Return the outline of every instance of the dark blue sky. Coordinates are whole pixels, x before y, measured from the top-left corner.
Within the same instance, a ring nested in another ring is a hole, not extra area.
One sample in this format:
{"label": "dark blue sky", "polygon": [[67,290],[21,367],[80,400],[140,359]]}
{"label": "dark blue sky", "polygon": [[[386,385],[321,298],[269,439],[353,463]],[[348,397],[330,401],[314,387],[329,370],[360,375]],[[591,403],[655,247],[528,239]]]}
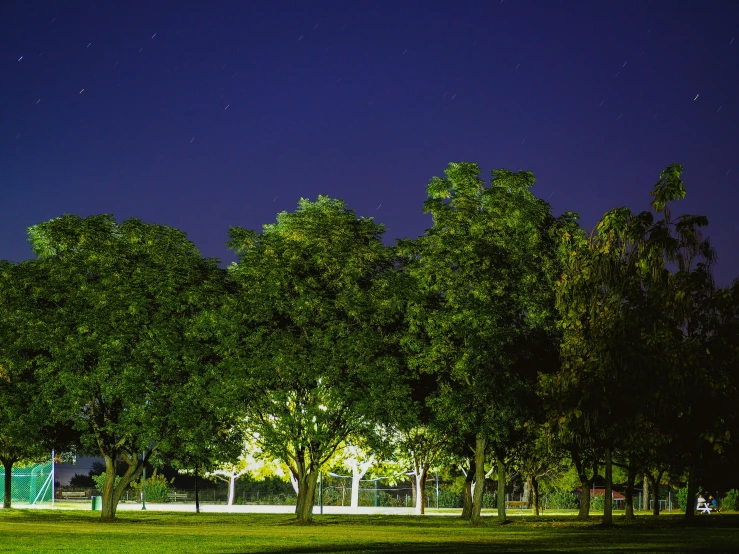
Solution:
{"label": "dark blue sky", "polygon": [[229,224],[258,229],[279,211],[294,209],[299,198],[325,194],[342,198],[359,213],[388,225],[388,239],[419,235],[431,222],[420,213],[426,183],[451,161],[477,161],[487,177],[491,168],[531,169],[539,179],[534,192],[551,203],[556,214],[568,209],[582,213],[584,226],[591,227],[605,210],[620,205],[645,210],[660,170],[675,160],[683,165],[688,196],[679,209],[709,216],[710,233],[719,253],[718,282],[726,286],[739,272],[739,2],[681,1],[395,1],[45,2],[5,0],[0,8],[0,258],[20,260],[30,257],[25,228],[66,212],[87,215],[105,212],[175,226],[185,231],[205,255],[230,259],[224,244]]}

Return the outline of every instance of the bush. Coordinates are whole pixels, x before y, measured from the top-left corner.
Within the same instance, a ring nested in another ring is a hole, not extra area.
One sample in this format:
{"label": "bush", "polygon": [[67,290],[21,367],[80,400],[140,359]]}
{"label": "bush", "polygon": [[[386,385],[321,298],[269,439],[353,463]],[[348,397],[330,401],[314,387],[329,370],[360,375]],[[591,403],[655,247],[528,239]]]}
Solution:
{"label": "bush", "polygon": [[[162,474],[156,474],[146,480],[146,500],[153,503],[164,503],[169,501],[168,495],[171,491],[171,485],[175,478],[169,481]],[[139,487],[135,487],[140,496],[141,491],[141,487],[139,483]]]}
{"label": "bush", "polygon": [[683,487],[678,489],[677,494],[677,498],[678,506],[681,510],[686,511],[688,491],[687,487]]}
{"label": "bush", "polygon": [[579,509],[579,501],[577,495],[569,492],[560,491],[548,493],[540,504],[548,509]]}
{"label": "bush", "polygon": [[739,491],[732,489],[726,495],[722,501],[721,504],[722,509],[726,510],[735,511],[739,511]]}
{"label": "bush", "polygon": [[439,508],[460,508],[462,503],[461,494],[447,490],[441,489],[439,492]]}
{"label": "bush", "polygon": [[[106,473],[104,472],[98,475],[92,476],[92,478],[95,483],[95,487],[97,491],[102,493],[105,483]],[[119,483],[121,478],[120,476],[116,476],[114,483],[116,487]]]}
{"label": "bush", "polygon": [[605,499],[605,495],[594,495],[596,496],[591,495],[590,502],[590,509],[593,510],[600,511],[604,510]]}
{"label": "bush", "polygon": [[483,492],[482,508],[492,509],[497,507],[496,500],[496,493],[487,493]]}

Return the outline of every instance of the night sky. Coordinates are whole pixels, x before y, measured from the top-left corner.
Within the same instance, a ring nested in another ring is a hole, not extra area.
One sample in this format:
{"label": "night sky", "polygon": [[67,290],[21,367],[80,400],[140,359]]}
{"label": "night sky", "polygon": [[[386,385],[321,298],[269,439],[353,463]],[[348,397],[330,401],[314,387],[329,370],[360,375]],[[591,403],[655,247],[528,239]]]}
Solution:
{"label": "night sky", "polygon": [[225,246],[229,224],[258,230],[280,211],[295,209],[298,199],[323,194],[343,198],[359,215],[371,216],[388,227],[387,239],[419,236],[431,223],[421,212],[427,182],[451,161],[478,161],[486,178],[492,168],[531,169],[539,179],[534,192],[552,204],[556,215],[567,209],[581,213],[583,225],[589,229],[606,210],[624,204],[637,211],[648,208],[649,194],[662,168],[675,161],[682,164],[688,195],[677,210],[708,215],[710,234],[719,255],[717,284],[728,285],[739,271],[739,1],[498,1],[236,1],[48,2],[4,0],[0,14],[0,257],[17,261],[31,257],[25,228],[67,212],[83,216],[111,212],[120,220],[132,217],[182,228],[206,256],[232,260]]}

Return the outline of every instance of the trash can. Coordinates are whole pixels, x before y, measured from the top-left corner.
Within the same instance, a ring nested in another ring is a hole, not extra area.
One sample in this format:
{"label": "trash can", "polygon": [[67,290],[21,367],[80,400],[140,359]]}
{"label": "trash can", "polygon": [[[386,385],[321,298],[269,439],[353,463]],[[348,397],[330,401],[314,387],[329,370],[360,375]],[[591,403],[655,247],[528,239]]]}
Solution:
{"label": "trash can", "polygon": [[101,511],[102,507],[102,497],[100,496],[90,496],[92,505],[91,507],[93,511]]}

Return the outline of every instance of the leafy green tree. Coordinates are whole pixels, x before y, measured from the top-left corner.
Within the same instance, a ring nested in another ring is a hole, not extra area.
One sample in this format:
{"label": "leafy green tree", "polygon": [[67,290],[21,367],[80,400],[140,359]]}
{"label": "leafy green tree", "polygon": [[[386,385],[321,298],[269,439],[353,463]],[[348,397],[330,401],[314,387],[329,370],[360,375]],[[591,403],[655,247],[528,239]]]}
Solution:
{"label": "leafy green tree", "polygon": [[[102,491],[103,503],[101,516],[104,521],[114,520],[120,496],[133,480],[137,479],[154,452],[166,452],[185,431],[181,415],[207,391],[192,386],[192,376],[199,374],[200,357],[193,354],[200,346],[188,334],[196,315],[213,300],[213,282],[223,278],[215,260],[204,259],[181,231],[165,226],[146,224],[133,218],[118,224],[110,214],[81,218],[69,214],[29,228],[30,241],[49,283],[35,291],[37,301],[53,306],[41,318],[46,334],[44,341],[51,355],[39,370],[43,381],[72,420],[82,448],[98,451],[105,461],[107,478]],[[127,467],[119,482],[115,482],[115,463],[120,457]]]}
{"label": "leafy green tree", "polygon": [[652,193],[652,209],[663,217],[656,221],[652,212],[646,211],[634,215],[628,208],[618,208],[607,212],[590,235],[578,230],[566,234],[561,252],[565,270],[557,284],[558,294],[557,300],[564,334],[561,349],[562,371],[548,382],[559,404],[558,422],[565,435],[603,450],[606,486],[603,522],[608,525],[612,523],[611,478],[613,452],[623,438],[643,430],[633,425],[635,408],[648,418],[653,416],[650,410],[664,408],[660,391],[659,367],[665,368],[656,354],[666,338],[662,331],[669,300],[670,273],[666,264],[680,259],[679,253],[687,248],[710,263],[713,255],[709,245],[701,239],[700,230],[708,222],[702,217],[686,214],[672,220],[668,204],[685,196],[680,165],[674,164],[664,170]]}
{"label": "leafy green tree", "polygon": [[393,288],[395,269],[391,250],[384,247],[381,239],[384,228],[368,218],[359,218],[340,201],[321,196],[314,202],[302,198],[295,212],[278,214],[276,223],[264,226],[262,234],[239,228],[231,228],[229,245],[240,257],[229,271],[238,288],[230,305],[225,308],[222,358],[241,384],[248,427],[265,452],[285,462],[298,485],[297,518],[304,523],[311,520],[318,472],[350,435],[361,435],[394,410],[406,396],[400,361],[394,350],[391,329],[400,323],[401,307]]}
{"label": "leafy green tree", "polygon": [[53,448],[63,448],[71,438],[67,422],[60,418],[56,405],[45,396],[35,368],[50,356],[48,350],[38,343],[43,331],[38,321],[41,311],[52,307],[35,305],[33,294],[34,289],[43,285],[44,278],[35,262],[31,261],[16,264],[0,260],[0,459],[5,471],[3,508],[11,508],[12,467],[19,462],[31,462],[47,458]]}
{"label": "leafy green tree", "polygon": [[[522,430],[529,401],[534,398],[536,375],[520,371],[517,364],[521,356],[522,336],[540,327],[553,318],[553,279],[556,220],[550,215],[550,206],[529,192],[535,181],[531,172],[492,171],[491,186],[485,186],[476,163],[450,163],[445,178],[434,177],[428,185],[424,212],[432,215],[434,226],[416,241],[404,241],[400,245],[415,292],[407,313],[409,329],[405,345],[410,354],[410,364],[417,371],[437,375],[438,391],[429,402],[437,413],[455,428],[458,435],[473,434],[476,478],[472,520],[477,523],[480,514],[487,452],[494,451],[500,475],[504,474],[507,451],[514,444]],[[499,519],[505,520],[504,495],[499,494]]]}

